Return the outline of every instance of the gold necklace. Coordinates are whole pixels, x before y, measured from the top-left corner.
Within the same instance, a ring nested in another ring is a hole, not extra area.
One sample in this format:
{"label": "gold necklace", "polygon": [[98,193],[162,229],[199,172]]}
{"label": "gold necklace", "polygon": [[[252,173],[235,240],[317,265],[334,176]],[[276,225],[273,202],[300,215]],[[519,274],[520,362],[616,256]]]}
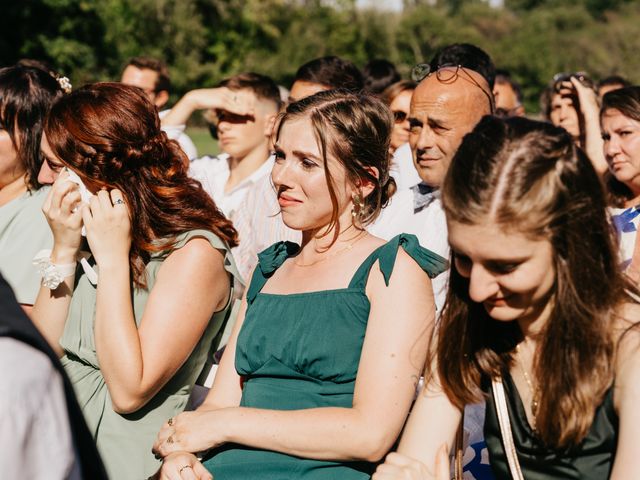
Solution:
{"label": "gold necklace", "polygon": [[346,246],[330,254],[325,256],[320,259],[310,263],[306,264],[301,264],[293,260],[294,265],[301,267],[309,267],[330,259],[334,257],[343,252],[351,250],[355,244],[368,235],[368,231],[363,231],[356,239]]}
{"label": "gold necklace", "polygon": [[532,397],[531,402],[532,424],[532,428],[535,432],[537,429],[536,422],[537,424],[537,414],[539,406],[539,390],[536,385],[535,389],[531,379],[525,368],[523,363],[520,357],[520,344],[516,345],[516,350],[518,357],[518,363],[521,369],[524,378],[529,390]]}

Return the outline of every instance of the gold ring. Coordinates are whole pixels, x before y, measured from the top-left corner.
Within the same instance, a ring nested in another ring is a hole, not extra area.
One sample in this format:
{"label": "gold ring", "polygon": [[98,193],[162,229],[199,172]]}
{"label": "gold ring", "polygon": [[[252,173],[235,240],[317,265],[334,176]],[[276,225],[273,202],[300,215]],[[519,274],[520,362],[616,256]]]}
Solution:
{"label": "gold ring", "polygon": [[194,468],[190,465],[186,465],[182,466],[179,470],[179,474],[181,474],[182,471],[187,468]]}
{"label": "gold ring", "polygon": [[175,443],[174,442],[173,436],[171,435],[166,439],[166,443],[171,444]]}
{"label": "gold ring", "polygon": [[170,418],[169,418],[167,422],[169,426],[172,426],[173,424],[173,417],[172,417]]}

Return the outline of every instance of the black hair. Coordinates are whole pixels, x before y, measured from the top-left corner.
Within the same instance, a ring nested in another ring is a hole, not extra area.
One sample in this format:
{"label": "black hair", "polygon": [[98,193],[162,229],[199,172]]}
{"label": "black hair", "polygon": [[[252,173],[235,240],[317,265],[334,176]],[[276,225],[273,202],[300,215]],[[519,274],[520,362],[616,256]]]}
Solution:
{"label": "black hair", "polygon": [[300,80],[323,85],[331,89],[343,89],[354,93],[358,93],[362,91],[364,87],[364,81],[363,76],[359,69],[350,61],[334,56],[325,56],[306,63],[298,69],[294,78],[294,82]]}
{"label": "black hair", "polygon": [[377,95],[381,94],[387,87],[401,80],[401,76],[396,69],[395,65],[387,60],[383,59],[375,59],[368,62],[364,67],[362,72],[364,77],[365,90],[369,93]]}
{"label": "black hair", "polygon": [[444,47],[436,53],[430,62],[431,71],[435,71],[440,67],[458,65],[475,71],[484,77],[491,89],[493,89],[496,75],[496,68],[490,56],[482,49],[474,45],[466,43],[456,43]]}
{"label": "black hair", "polygon": [[42,162],[40,147],[44,122],[51,106],[55,100],[63,95],[63,90],[54,76],[49,72],[36,67],[19,64],[0,69],[0,128],[4,129],[9,135],[19,160],[26,170],[26,183],[29,189],[34,190],[40,187],[37,178]]}

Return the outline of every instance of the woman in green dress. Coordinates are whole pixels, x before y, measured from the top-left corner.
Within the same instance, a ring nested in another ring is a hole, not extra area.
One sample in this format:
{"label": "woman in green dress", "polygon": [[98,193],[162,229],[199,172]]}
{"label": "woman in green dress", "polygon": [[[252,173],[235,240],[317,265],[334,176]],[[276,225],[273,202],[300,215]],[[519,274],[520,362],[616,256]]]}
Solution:
{"label": "woman in green dress", "polygon": [[[54,182],[43,208],[53,233],[54,243],[50,258],[44,260],[43,284],[33,310],[36,325],[61,357],[111,479],[145,479],[160,467],[151,450],[156,433],[165,420],[182,411],[229,308],[236,271],[228,248],[236,244],[236,232],[203,189],[187,175],[188,160],[176,142],[169,140],[161,130],[157,112],[140,89],[122,84],[106,83],[85,86],[62,98],[52,108],[44,129],[42,149],[46,159],[39,176],[42,183]],[[81,233],[85,228],[86,244]]]}
{"label": "woman in green dress", "polygon": [[[275,135],[275,165],[271,174],[285,224],[302,232],[302,245],[280,242],[261,253],[211,392],[200,409],[174,417],[160,431],[154,449],[165,457],[160,479],[214,478],[218,480],[239,479],[365,479],[396,440],[412,402],[433,323],[435,311],[430,279],[446,268],[445,260],[419,246],[415,236],[401,235],[387,243],[367,233],[364,227],[375,218],[395,187],[389,175],[389,141],[393,120],[390,112],[378,99],[328,90],[289,105],[280,120]],[[194,454],[211,449],[200,463]]]}
{"label": "woman in green dress", "polygon": [[69,86],[66,79],[57,80],[50,72],[34,66],[18,64],[0,69],[0,271],[12,288],[18,301],[29,314],[38,292],[40,281],[38,273],[32,265],[33,258],[40,250],[51,247],[52,241],[51,232],[41,210],[48,188],[41,185],[37,179],[42,160],[40,153],[40,143],[44,120],[52,103],[64,93],[61,84]]}
{"label": "woman in green dress", "polygon": [[591,163],[563,129],[531,120],[485,117],[462,142],[445,180],[442,195],[454,261],[447,302],[433,346],[433,359],[425,375],[427,386],[416,402],[396,453],[390,454],[374,475],[373,480],[449,480],[448,453],[454,439],[464,405],[486,397],[487,403],[484,431],[490,462],[497,479],[636,479],[640,466],[637,443],[640,432],[640,344],[638,291],[620,271],[613,228],[608,221],[603,187]]}

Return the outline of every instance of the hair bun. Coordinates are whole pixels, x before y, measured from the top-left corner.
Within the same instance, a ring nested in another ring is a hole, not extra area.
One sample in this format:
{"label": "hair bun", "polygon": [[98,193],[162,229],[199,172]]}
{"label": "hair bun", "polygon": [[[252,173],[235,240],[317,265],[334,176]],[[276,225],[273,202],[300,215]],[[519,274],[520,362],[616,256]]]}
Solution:
{"label": "hair bun", "polygon": [[385,182],[381,185],[380,204],[383,209],[386,206],[392,196],[396,193],[397,189],[397,185],[394,178],[390,175]]}

